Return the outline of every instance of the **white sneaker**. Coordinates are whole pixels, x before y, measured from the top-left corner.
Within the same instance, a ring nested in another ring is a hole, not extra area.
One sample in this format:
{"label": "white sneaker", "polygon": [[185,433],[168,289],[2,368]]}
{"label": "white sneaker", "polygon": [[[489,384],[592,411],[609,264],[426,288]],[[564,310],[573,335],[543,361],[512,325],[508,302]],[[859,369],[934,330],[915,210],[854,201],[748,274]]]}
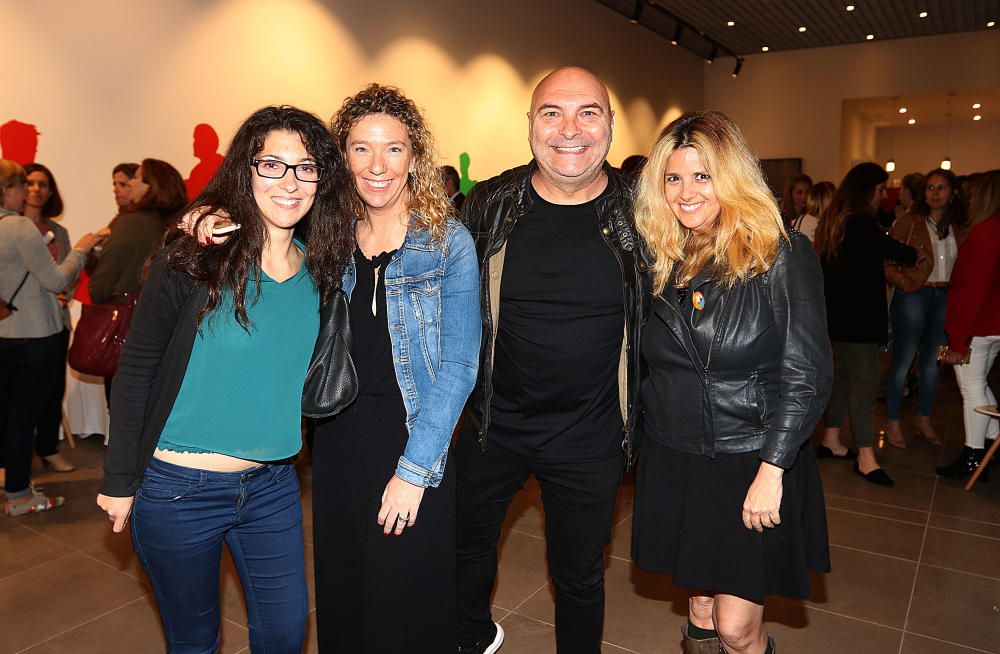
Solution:
{"label": "white sneaker", "polygon": [[473,645],[459,648],[459,654],[495,654],[501,647],[504,641],[504,630],[498,623],[494,622],[496,629],[496,634],[489,643],[486,638]]}

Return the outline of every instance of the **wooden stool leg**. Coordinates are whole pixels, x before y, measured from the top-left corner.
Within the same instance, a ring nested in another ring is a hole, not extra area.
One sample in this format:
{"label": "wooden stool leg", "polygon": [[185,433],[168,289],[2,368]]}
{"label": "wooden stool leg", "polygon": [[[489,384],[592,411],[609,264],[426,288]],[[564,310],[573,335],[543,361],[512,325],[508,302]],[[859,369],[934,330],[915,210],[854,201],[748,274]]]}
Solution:
{"label": "wooden stool leg", "polygon": [[1000,446],[1000,437],[993,440],[993,444],[985,454],[983,457],[982,462],[973,473],[964,488],[965,491],[970,491],[972,487],[985,468],[990,462]]}
{"label": "wooden stool leg", "polygon": [[72,431],[70,428],[69,422],[65,412],[63,412],[62,421],[62,426],[64,435],[71,448],[75,448],[76,446],[74,436]]}

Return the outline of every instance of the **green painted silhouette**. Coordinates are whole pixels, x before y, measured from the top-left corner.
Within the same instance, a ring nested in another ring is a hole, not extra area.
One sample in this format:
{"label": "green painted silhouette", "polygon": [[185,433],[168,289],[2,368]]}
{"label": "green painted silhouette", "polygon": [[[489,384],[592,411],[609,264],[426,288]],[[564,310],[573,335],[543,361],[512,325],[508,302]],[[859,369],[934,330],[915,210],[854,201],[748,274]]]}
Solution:
{"label": "green painted silhouette", "polygon": [[461,153],[459,158],[460,162],[460,192],[467,195],[478,181],[469,178],[470,155],[466,152]]}

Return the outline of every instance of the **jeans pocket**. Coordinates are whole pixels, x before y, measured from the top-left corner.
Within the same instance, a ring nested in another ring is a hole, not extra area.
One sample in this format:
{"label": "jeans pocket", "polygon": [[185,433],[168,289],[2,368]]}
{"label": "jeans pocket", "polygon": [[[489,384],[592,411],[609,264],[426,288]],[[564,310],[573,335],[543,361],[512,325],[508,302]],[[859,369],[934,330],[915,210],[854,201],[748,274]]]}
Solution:
{"label": "jeans pocket", "polygon": [[192,495],[197,488],[198,484],[190,480],[169,478],[158,475],[146,474],[136,493],[147,501],[160,503],[176,501]]}

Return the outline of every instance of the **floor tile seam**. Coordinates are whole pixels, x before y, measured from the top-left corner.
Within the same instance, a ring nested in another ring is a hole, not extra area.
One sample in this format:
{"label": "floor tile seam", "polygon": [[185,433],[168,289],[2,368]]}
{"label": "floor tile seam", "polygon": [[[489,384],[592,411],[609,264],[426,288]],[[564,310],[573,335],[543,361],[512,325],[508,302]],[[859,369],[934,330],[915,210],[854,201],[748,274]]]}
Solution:
{"label": "floor tile seam", "polygon": [[16,654],[20,654],[40,645],[62,636],[93,622],[101,619],[145,599],[145,594],[118,606],[92,618],[79,623],[60,632],[56,633],[21,650]]}
{"label": "floor tile seam", "polygon": [[[510,611],[504,619],[505,619],[511,615],[516,615],[519,617],[551,627],[555,629],[555,625],[546,621],[515,611]],[[604,645],[610,645],[631,654],[641,654],[641,653],[614,642],[602,639],[601,644]]]}
{"label": "floor tile seam", "polygon": [[540,592],[548,587],[549,583],[547,578],[546,583],[544,583],[527,597],[522,601],[515,606],[511,611],[513,613],[515,612]]}
{"label": "floor tile seam", "polygon": [[71,549],[70,551],[51,559],[44,561],[22,570],[17,571],[7,575],[0,577],[0,582],[6,581],[19,575],[30,572],[48,564],[56,562],[76,554],[80,554],[82,553]]}
{"label": "floor tile seam", "polygon": [[621,519],[621,520],[614,524],[613,529],[614,529],[621,525],[633,516],[633,512],[629,512],[626,516]]}
{"label": "floor tile seam", "polygon": [[809,610],[813,610],[840,617],[849,619],[871,625],[903,633],[904,629],[901,627],[889,625],[875,621],[836,611],[818,606],[812,603],[807,603],[802,605]]}
{"label": "floor tile seam", "polygon": [[1000,577],[995,577],[967,571],[931,563],[921,562],[919,565],[949,572],[966,575],[1000,583]]}
{"label": "floor tile seam", "polygon": [[833,493],[825,492],[826,497],[831,497],[880,506],[890,508],[925,513],[930,513],[931,509],[923,509],[904,506],[902,505],[886,503]]}
{"label": "floor tile seam", "polygon": [[843,509],[834,507],[826,507],[828,511],[837,511],[850,514],[876,518],[899,523],[915,526],[923,526],[923,523],[916,522],[897,518],[893,518],[885,516],[847,509]]}
{"label": "floor tile seam", "polygon": [[1000,526],[1000,522],[995,522],[951,514],[939,513],[931,513],[934,515],[941,517],[951,518],[959,520],[963,520],[976,523],[991,526]]}
{"label": "floor tile seam", "polygon": [[851,546],[838,544],[830,542],[830,547],[835,547],[852,551],[869,554],[913,564],[917,564],[918,560],[898,556]]}
{"label": "floor tile seam", "polygon": [[918,470],[914,470],[910,468],[902,468],[889,465],[881,466],[887,470],[911,474],[917,475],[923,477],[937,477],[936,473],[930,472],[923,472]]}
{"label": "floor tile seam", "polygon": [[[80,550],[79,553],[114,571],[125,575],[132,579],[141,582],[145,579],[142,577],[120,569],[108,563],[89,553],[85,550]],[[89,548],[95,546],[90,546]]]}
{"label": "floor tile seam", "polygon": [[516,533],[520,535],[524,535],[538,540],[545,540],[545,536],[540,536],[523,531],[516,528],[511,528],[510,531],[512,533]]}
{"label": "floor tile seam", "polygon": [[994,541],[1000,541],[1000,537],[990,536],[967,531],[929,525],[929,529],[951,533],[972,536]]}
{"label": "floor tile seam", "polygon": [[911,630],[906,630],[904,634],[910,634],[939,642],[967,649],[974,652],[980,652],[986,654],[997,654],[988,650],[983,650],[976,647],[936,637]]}
{"label": "floor tile seam", "polygon": [[[240,623],[234,621],[228,617],[222,616],[222,620],[247,632],[248,632],[248,627],[240,624]],[[307,614],[308,616],[308,611]]]}
{"label": "floor tile seam", "polygon": [[[54,537],[43,531],[28,524],[23,523],[10,518],[12,522],[30,531],[64,547],[68,548],[73,551],[82,551],[83,548],[77,548]],[[85,546],[86,547],[90,547],[97,543],[92,543]]]}
{"label": "floor tile seam", "polygon": [[[906,612],[904,617],[903,628],[905,632],[909,624],[909,617],[912,609],[916,586],[919,576],[919,569],[922,559],[930,526],[931,513],[928,511],[927,520],[922,537],[920,548],[918,551],[917,568],[915,572],[911,586],[910,596],[908,600]],[[939,482],[936,478],[931,491],[930,505],[932,509],[933,507]],[[902,654],[905,637],[900,643],[898,654]]]}

